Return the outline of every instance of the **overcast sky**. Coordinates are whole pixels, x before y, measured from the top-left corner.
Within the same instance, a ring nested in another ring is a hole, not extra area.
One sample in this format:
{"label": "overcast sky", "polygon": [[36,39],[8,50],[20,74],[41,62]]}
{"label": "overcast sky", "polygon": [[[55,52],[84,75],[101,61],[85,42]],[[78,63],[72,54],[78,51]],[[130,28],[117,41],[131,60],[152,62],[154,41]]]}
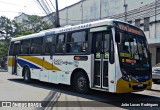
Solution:
{"label": "overcast sky", "polygon": [[[0,16],[5,16],[11,19],[14,19],[14,17],[19,15],[20,13],[25,12],[23,13],[34,15],[34,14],[38,15],[42,15],[40,16],[44,15],[44,12],[39,8],[41,7],[37,4],[36,0],[0,0]],[[59,5],[59,9],[65,8],[65,7],[73,4],[81,0],[58,0]],[[55,7],[55,0],[49,0],[52,1],[52,2]]]}

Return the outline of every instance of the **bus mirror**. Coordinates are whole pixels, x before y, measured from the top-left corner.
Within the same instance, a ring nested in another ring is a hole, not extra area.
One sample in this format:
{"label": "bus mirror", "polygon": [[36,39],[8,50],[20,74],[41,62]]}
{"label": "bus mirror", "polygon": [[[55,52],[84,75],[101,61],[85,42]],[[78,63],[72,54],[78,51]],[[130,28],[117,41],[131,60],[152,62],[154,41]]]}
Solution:
{"label": "bus mirror", "polygon": [[120,37],[119,33],[116,33],[115,35],[115,39],[117,43],[120,43]]}
{"label": "bus mirror", "polygon": [[114,62],[114,50],[113,39],[111,39],[110,42],[110,50],[109,54],[110,52],[109,59],[110,63],[113,64]]}

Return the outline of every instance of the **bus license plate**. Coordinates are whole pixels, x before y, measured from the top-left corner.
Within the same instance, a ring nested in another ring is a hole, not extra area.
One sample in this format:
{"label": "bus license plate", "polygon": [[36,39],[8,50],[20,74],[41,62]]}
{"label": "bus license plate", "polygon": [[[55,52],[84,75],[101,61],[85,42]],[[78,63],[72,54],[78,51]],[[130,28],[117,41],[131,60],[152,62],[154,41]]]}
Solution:
{"label": "bus license plate", "polygon": [[140,87],[143,87],[143,84],[139,84],[136,86]]}

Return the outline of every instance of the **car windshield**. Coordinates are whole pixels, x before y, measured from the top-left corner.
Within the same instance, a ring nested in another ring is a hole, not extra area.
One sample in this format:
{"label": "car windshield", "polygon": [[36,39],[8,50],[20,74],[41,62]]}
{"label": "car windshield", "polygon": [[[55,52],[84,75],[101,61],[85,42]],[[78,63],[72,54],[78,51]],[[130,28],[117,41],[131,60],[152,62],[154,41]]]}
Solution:
{"label": "car windshield", "polygon": [[120,62],[123,64],[126,64],[128,66],[148,67],[149,67],[148,51],[147,50],[148,48],[146,44],[146,38],[143,36],[133,34],[126,32],[118,32],[117,30],[117,34],[118,33],[116,37],[119,37],[118,48],[120,58]]}

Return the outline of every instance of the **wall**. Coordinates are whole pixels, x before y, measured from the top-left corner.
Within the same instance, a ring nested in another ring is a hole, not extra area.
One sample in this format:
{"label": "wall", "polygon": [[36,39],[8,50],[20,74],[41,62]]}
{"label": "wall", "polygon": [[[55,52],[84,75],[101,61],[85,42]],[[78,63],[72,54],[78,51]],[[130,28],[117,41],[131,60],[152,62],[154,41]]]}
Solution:
{"label": "wall", "polygon": [[150,48],[151,58],[153,67],[156,63],[156,48]]}

